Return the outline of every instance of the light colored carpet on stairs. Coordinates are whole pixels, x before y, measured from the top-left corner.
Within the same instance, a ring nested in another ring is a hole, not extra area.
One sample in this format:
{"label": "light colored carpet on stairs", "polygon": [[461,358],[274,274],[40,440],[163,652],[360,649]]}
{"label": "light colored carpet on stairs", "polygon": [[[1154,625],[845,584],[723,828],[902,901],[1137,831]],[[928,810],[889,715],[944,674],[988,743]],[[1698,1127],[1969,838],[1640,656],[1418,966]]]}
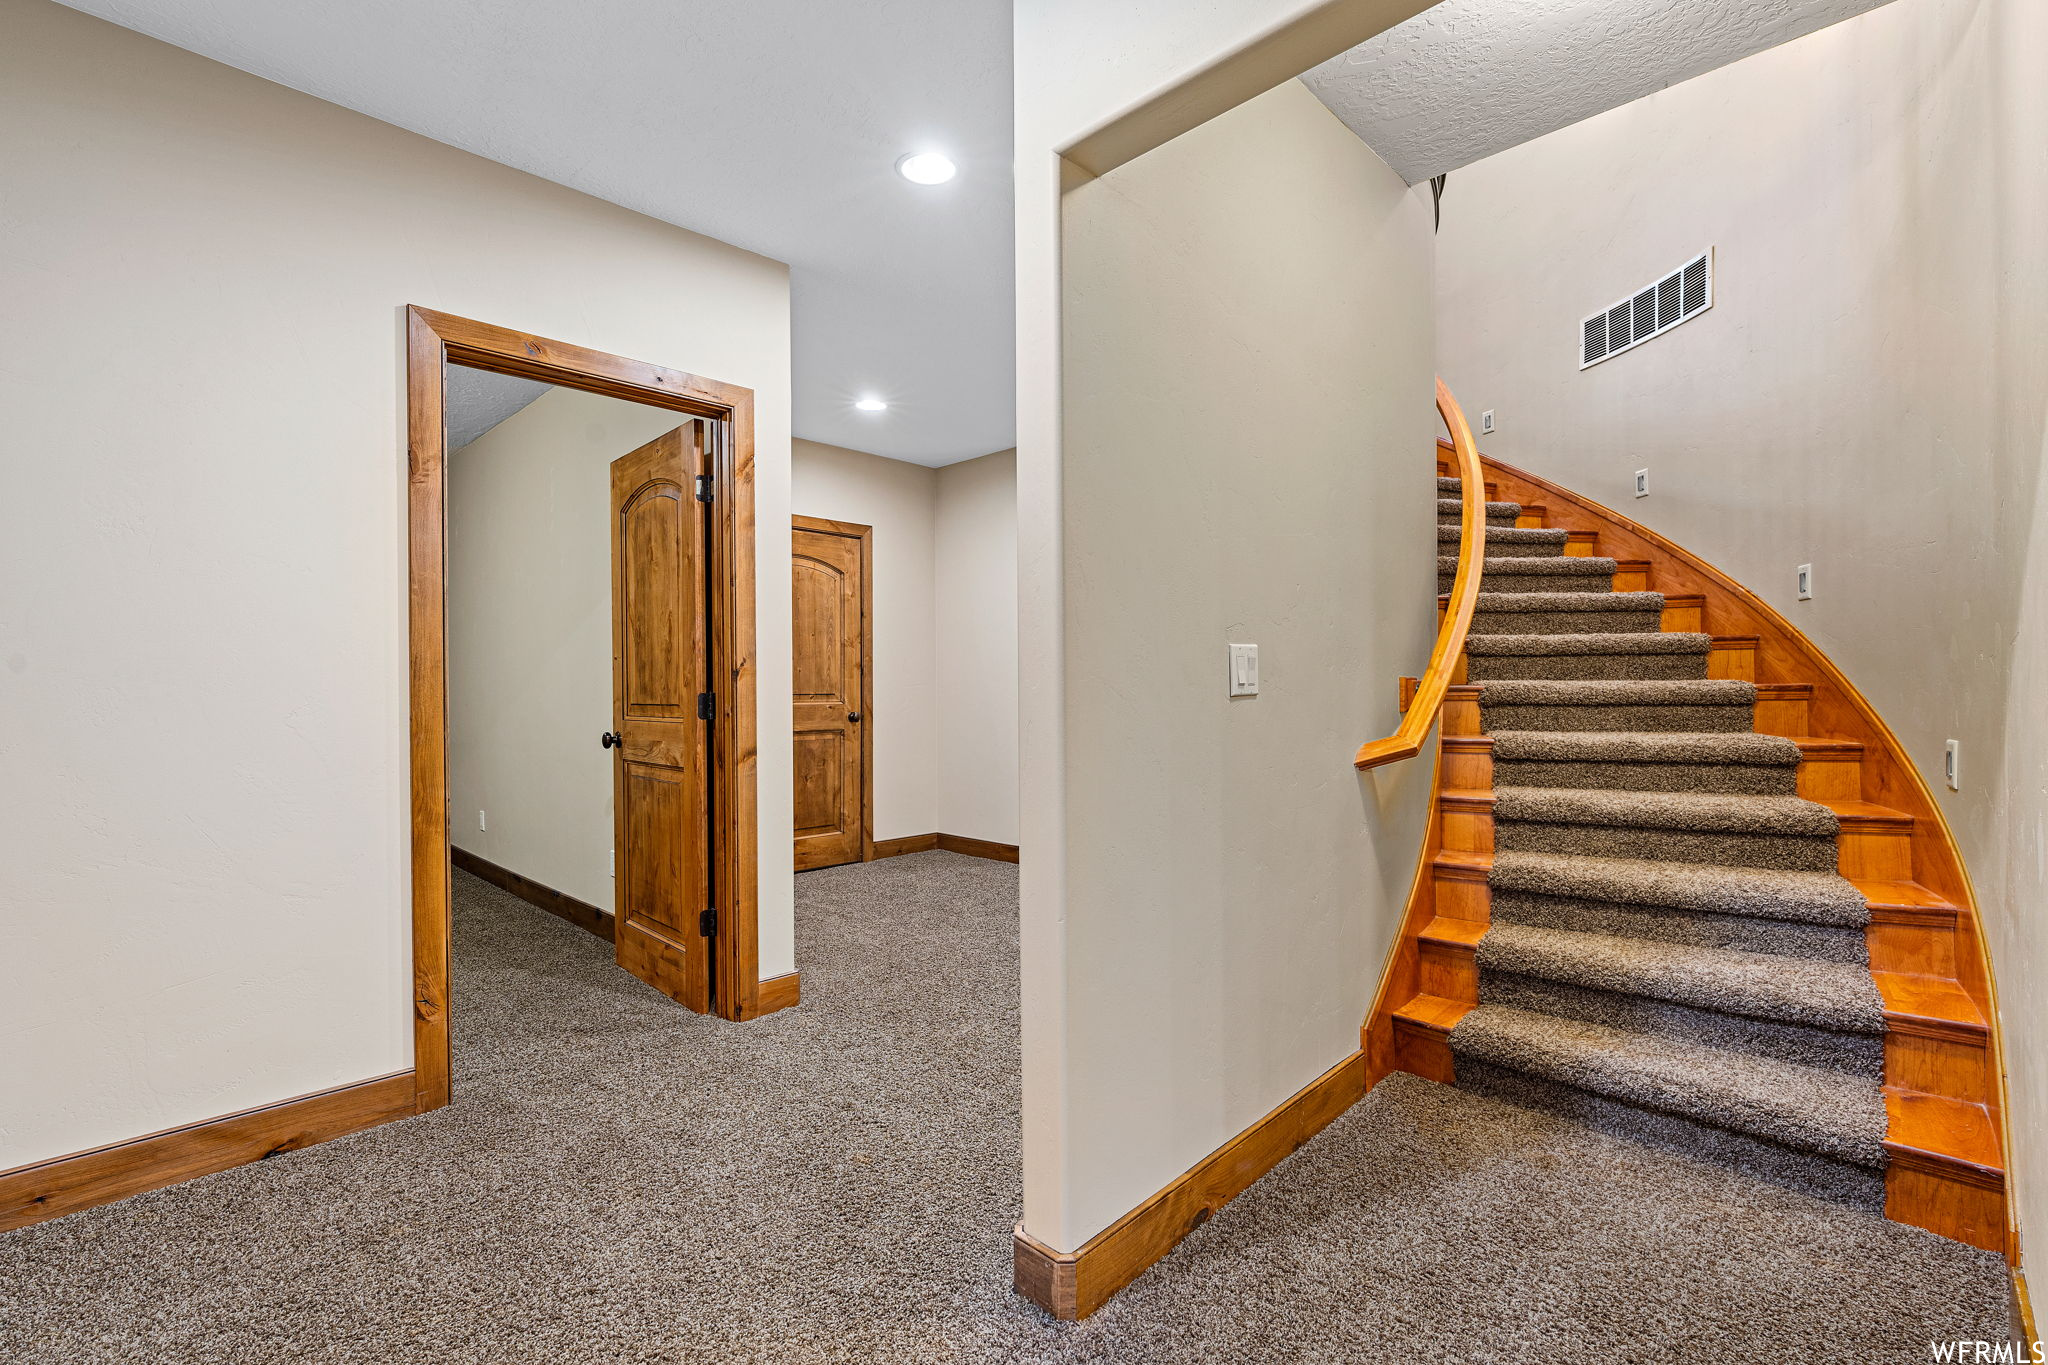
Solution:
{"label": "light colored carpet on stairs", "polygon": [[1714,1365],[1762,1360],[1924,1361],[1929,1338],[1996,1337],[2007,1329],[2003,1272],[1995,1257],[1698,1161],[1408,1076],[1394,1076],[1087,1323],[1058,1325],[1011,1294],[1009,1234],[1019,1206],[1015,867],[932,852],[798,878],[802,1007],[743,1026],[689,1015],[611,966],[609,945],[457,874],[457,1099],[450,1109],[0,1237],[0,1359],[14,1365],[430,1362],[434,1365],[611,1362],[1429,1362]]}

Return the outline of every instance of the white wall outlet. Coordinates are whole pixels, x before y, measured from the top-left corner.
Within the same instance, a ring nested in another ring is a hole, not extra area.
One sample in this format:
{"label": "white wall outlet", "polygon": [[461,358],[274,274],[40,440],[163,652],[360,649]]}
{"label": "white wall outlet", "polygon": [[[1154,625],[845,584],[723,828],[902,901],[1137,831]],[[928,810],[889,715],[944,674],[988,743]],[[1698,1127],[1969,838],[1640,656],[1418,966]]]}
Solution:
{"label": "white wall outlet", "polygon": [[1648,469],[1635,470],[1634,479],[1633,495],[1638,498],[1648,496]]}
{"label": "white wall outlet", "polygon": [[1951,790],[1959,790],[1959,741],[1949,738],[1945,743],[1944,775],[1947,787]]}
{"label": "white wall outlet", "polygon": [[1481,434],[1491,434],[1495,428],[1495,415],[1492,409],[1482,410],[1481,419]]}
{"label": "white wall outlet", "polygon": [[1813,596],[1813,577],[1811,564],[1803,564],[1797,567],[1797,596],[1799,600],[1810,600]]}
{"label": "white wall outlet", "polygon": [[1259,691],[1258,648],[1256,644],[1229,643],[1228,647],[1229,653],[1229,697],[1256,696]]}
{"label": "white wall outlet", "polygon": [[487,826],[486,811],[480,809],[477,814],[477,827],[480,832],[486,830]]}

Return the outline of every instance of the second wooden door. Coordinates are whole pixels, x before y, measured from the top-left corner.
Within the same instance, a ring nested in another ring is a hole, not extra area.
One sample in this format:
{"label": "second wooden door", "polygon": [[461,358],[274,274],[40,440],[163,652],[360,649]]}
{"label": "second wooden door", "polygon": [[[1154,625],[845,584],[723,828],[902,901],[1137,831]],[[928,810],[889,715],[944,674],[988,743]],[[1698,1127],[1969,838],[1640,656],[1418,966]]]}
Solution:
{"label": "second wooden door", "polygon": [[793,520],[792,603],[793,637],[795,866],[798,871],[860,861],[871,856],[870,803],[871,718],[867,714],[869,691],[869,526],[796,516]]}
{"label": "second wooden door", "polygon": [[614,754],[617,869],[615,951],[618,965],[697,1012],[711,1009],[711,900],[709,738],[712,701],[708,669],[705,511],[696,494],[698,476],[706,472],[702,423],[692,421],[611,464],[613,521],[614,725],[602,738]]}

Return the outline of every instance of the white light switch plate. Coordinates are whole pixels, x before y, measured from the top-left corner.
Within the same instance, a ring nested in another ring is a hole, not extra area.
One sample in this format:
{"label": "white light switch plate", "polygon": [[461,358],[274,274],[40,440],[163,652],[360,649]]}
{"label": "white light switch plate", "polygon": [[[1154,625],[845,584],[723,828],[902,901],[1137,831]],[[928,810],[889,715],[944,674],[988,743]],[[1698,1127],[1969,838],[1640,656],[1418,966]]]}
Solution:
{"label": "white light switch plate", "polygon": [[1797,567],[1797,596],[1799,600],[1810,600],[1813,596],[1813,585],[1812,566],[1808,564],[1803,564]]}
{"label": "white light switch plate", "polygon": [[1488,409],[1482,412],[1481,419],[1481,434],[1492,433],[1495,428],[1494,410]]}
{"label": "white light switch plate", "polygon": [[1950,790],[1959,790],[1959,741],[1950,738],[1945,744],[1945,776],[1946,784]]}
{"label": "white light switch plate", "polygon": [[1256,644],[1229,643],[1229,697],[1256,696],[1259,691],[1258,648]]}
{"label": "white light switch plate", "polygon": [[1639,498],[1648,496],[1648,469],[1642,469],[1634,472],[1634,496]]}

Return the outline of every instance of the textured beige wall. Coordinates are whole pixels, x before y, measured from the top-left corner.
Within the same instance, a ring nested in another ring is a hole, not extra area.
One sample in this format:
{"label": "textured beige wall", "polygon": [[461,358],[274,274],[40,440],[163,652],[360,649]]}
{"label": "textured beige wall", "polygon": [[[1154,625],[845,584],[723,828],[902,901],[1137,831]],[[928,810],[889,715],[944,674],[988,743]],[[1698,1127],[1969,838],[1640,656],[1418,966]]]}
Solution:
{"label": "textured beige wall", "polygon": [[937,660],[937,785],[942,832],[1005,843],[1017,843],[1017,684],[1018,662],[1016,492],[1015,451],[1004,451],[938,468],[934,560]]}
{"label": "textured beige wall", "polygon": [[889,839],[938,831],[935,635],[933,564],[937,471],[924,466],[798,439],[792,453],[792,512],[872,526],[873,686],[874,838]]}
{"label": "textured beige wall", "polygon": [[[448,703],[451,839],[454,845],[608,911],[615,911],[611,855],[614,844],[612,755],[597,742],[613,720],[610,462],[679,426],[682,414],[556,387],[451,456],[448,498]],[[479,809],[488,812],[487,829],[477,829]]]}
{"label": "textured beige wall", "polygon": [[[2039,64],[2048,47],[2048,8],[2028,0],[1903,0],[1452,173],[1438,242],[1439,364],[1470,413],[1495,408],[1499,426],[1484,448],[1618,508],[1719,564],[1789,617],[1836,660],[1894,728],[1944,804],[1978,888],[2002,999],[2019,1189],[2029,1228],[2048,1216],[2048,1028],[2035,985],[2048,965],[2043,824],[2048,798],[2043,581],[2048,514],[2040,479],[2048,392],[2048,178]],[[1572,347],[1579,318],[1668,271],[1709,243],[1718,249],[1714,310],[1609,362],[1579,373]],[[1962,741],[1961,792],[1942,788],[1943,742]],[[1815,598],[1796,601],[1795,569],[1814,564]],[[1630,497],[1632,470],[1650,468],[1652,496]]]}
{"label": "textured beige wall", "polygon": [[[1426,192],[1413,192],[1293,80],[1066,196],[1064,243],[1065,923],[1064,984],[1067,1219],[1032,1234],[1069,1249],[1135,1206],[1351,1052],[1412,879],[1431,773],[1422,762],[1356,775],[1351,752],[1398,721],[1394,680],[1421,667],[1434,634],[1430,244]],[[1258,643],[1264,690],[1254,699],[1227,698],[1226,643]]]}
{"label": "textured beige wall", "polygon": [[0,244],[0,411],[8,488],[0,503],[0,711],[5,713],[5,988],[0,994],[0,1093],[35,1100],[0,1106],[0,1169],[406,1069],[411,1060],[403,305],[412,302],[747,385],[757,393],[762,973],[792,969],[788,724],[788,312],[787,269],[39,0],[0,0],[0,155],[7,208]]}

